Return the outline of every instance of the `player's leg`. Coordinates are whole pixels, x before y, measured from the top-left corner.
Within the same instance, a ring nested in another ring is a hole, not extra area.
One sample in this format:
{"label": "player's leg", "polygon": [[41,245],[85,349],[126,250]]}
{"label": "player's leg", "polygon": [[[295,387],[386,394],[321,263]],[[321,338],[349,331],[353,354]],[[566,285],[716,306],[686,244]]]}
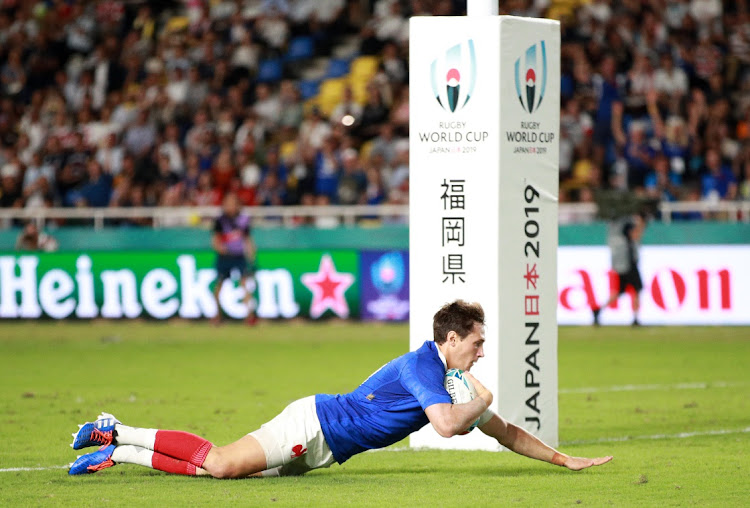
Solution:
{"label": "player's leg", "polygon": [[[254,325],[257,323],[257,318],[254,305],[252,299],[253,290],[255,283],[252,272],[244,271],[240,281],[241,287],[246,291],[243,300],[243,305],[247,308],[248,312],[246,320],[247,324]],[[249,287],[247,286],[251,283]]]}
{"label": "player's leg", "polygon": [[[81,456],[71,465],[69,474],[74,475],[93,473],[120,463],[138,465],[170,473],[191,476],[210,475],[216,478],[242,478],[266,470],[264,453],[256,441],[254,444],[252,436],[246,436],[238,442],[226,447],[212,447],[205,461],[183,460],[143,447],[134,445],[109,445],[89,454]],[[196,463],[202,463],[203,467],[197,466]]]}
{"label": "player's leg", "polygon": [[99,450],[79,457],[71,466],[69,473],[73,475],[91,473],[113,466],[118,463],[127,463],[139,465],[175,474],[192,475],[207,474],[201,467],[213,445],[205,439],[187,432],[137,428],[123,425],[112,414],[102,413],[96,421],[79,426],[79,431],[73,435],[74,440],[71,445],[75,450],[93,446],[102,446]]}
{"label": "player's leg", "polygon": [[135,464],[177,474],[190,475],[209,474],[217,478],[241,478],[251,476],[299,475],[316,468],[328,467],[335,462],[332,453],[326,442],[316,412],[315,397],[311,396],[293,402],[276,417],[254,432],[225,447],[216,447],[202,437],[187,432],[130,427],[123,425],[111,415],[104,414],[106,426],[98,422],[84,424],[74,438],[74,449],[101,444],[88,438],[94,428],[98,428],[109,437],[109,441],[97,451],[81,457],[71,465],[70,474],[92,473],[119,463]]}
{"label": "player's leg", "polygon": [[131,427],[118,423],[115,427],[115,442],[118,446],[125,445],[132,445],[154,451],[170,457],[191,463],[197,468],[201,468],[213,446],[209,441],[192,433],[181,431]]}
{"label": "player's leg", "polygon": [[260,444],[253,435],[249,434],[234,442],[222,447],[213,447],[208,454],[202,466],[207,473],[216,478],[244,478],[261,472],[267,469],[266,455]]}
{"label": "player's leg", "polygon": [[605,309],[614,303],[618,298],[619,294],[615,292],[611,292],[609,297],[607,301],[602,305],[596,305],[592,310],[594,321],[594,325],[599,326],[599,317],[603,309]]}
{"label": "player's leg", "polygon": [[[213,291],[213,295],[216,305],[217,310],[215,315],[211,319],[211,324],[216,325],[220,324],[222,317],[221,304],[220,306],[219,295],[224,281],[228,278],[228,274],[225,274],[217,269],[217,277],[215,282]],[[220,268],[222,265],[216,265]]]}
{"label": "player's leg", "polygon": [[611,290],[608,300],[603,305],[599,306],[595,306],[592,310],[594,318],[594,325],[599,325],[599,317],[602,310],[607,308],[615,303],[619,299],[620,295],[624,293],[625,289],[625,284],[622,275],[618,273],[617,276],[618,281],[618,285],[617,290]]}
{"label": "player's leg", "polygon": [[634,267],[632,275],[632,280],[631,284],[634,290],[633,297],[633,310],[634,316],[632,326],[639,326],[640,324],[638,317],[639,312],[640,308],[640,292],[642,291],[643,287],[642,279],[639,271],[637,267]]}
{"label": "player's leg", "polygon": [[639,326],[640,324],[639,320],[638,319],[638,315],[640,307],[640,301],[639,294],[640,293],[636,292],[633,297],[633,320],[632,325],[635,326]]}
{"label": "player's leg", "polygon": [[302,475],[312,470],[331,466],[335,461],[330,448],[325,439],[317,414],[316,397],[310,396],[292,402],[277,416],[250,434],[258,443],[266,458],[266,468],[261,472],[262,476],[293,476]]}
{"label": "player's leg", "polygon": [[113,444],[101,448],[94,452],[78,457],[76,461],[70,465],[69,475],[89,474],[123,463],[138,465],[170,473],[193,476],[209,474],[203,469],[197,467],[189,462],[180,460],[142,447],[131,445],[125,445],[117,446]]}
{"label": "player's leg", "polygon": [[113,451],[111,457],[112,461],[117,464],[122,463],[138,465],[174,474],[193,476],[209,474],[203,468],[197,467],[190,462],[172,457],[143,447],[132,445],[118,445]]}

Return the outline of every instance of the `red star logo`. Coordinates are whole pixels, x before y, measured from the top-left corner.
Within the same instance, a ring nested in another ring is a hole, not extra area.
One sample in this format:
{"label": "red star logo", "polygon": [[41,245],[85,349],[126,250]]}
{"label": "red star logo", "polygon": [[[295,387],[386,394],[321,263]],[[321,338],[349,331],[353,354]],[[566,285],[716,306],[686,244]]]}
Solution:
{"label": "red star logo", "polygon": [[328,308],[341,318],[347,318],[349,314],[349,308],[345,296],[345,292],[354,282],[354,276],[349,273],[338,273],[329,254],[324,254],[321,259],[318,271],[301,275],[301,281],[311,292],[313,297],[310,308],[310,316],[315,319],[321,316]]}

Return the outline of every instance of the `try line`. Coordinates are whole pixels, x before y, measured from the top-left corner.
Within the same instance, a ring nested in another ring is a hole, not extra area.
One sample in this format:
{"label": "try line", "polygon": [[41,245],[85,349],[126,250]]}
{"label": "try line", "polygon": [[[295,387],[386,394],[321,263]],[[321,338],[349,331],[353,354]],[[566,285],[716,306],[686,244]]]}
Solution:
{"label": "try line", "polygon": [[582,394],[612,392],[647,391],[670,390],[687,390],[698,389],[721,388],[729,388],[747,385],[747,383],[718,381],[714,382],[692,382],[669,384],[645,384],[639,385],[633,384],[599,387],[563,388],[559,389],[559,394]]}
{"label": "try line", "polygon": [[654,440],[677,439],[682,439],[694,437],[723,435],[734,434],[750,433],[750,427],[746,427],[741,429],[728,429],[688,432],[673,434],[661,434],[638,436],[605,437],[591,440],[578,440],[562,441],[560,446],[579,445],[585,445],[616,442],[624,442],[638,440]]}
{"label": "try line", "polygon": [[[688,432],[673,434],[661,434],[637,436],[608,437],[590,440],[580,440],[562,441],[560,446],[577,445],[584,445],[615,442],[624,442],[634,440],[652,440],[675,439],[682,439],[694,437],[709,436],[750,433],[750,427],[739,429],[728,429]],[[20,472],[43,471],[59,469],[67,469],[69,465],[62,465],[58,466],[36,467],[0,468],[0,473],[13,472]],[[397,448],[386,448],[382,450],[370,450],[375,452],[384,451],[404,451],[412,449],[405,447],[399,447]]]}

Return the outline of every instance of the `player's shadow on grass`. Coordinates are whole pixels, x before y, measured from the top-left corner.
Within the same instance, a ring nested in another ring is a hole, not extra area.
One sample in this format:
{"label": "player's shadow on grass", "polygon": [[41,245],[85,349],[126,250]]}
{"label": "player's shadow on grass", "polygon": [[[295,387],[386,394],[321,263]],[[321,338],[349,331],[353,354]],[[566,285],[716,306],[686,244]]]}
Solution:
{"label": "player's shadow on grass", "polygon": [[[501,465],[494,467],[484,464],[472,466],[463,463],[460,468],[462,473],[478,476],[489,476],[496,477],[500,475],[504,477],[521,477],[558,475],[568,473],[566,469],[554,467],[542,464],[538,466],[517,466],[509,467]],[[428,475],[438,474],[443,475],[455,474],[456,469],[455,465],[441,465],[437,467],[422,466],[418,467],[401,467],[385,466],[354,468],[342,468],[337,471],[330,470],[332,475],[342,475],[361,476],[402,474],[417,475],[423,474]]]}

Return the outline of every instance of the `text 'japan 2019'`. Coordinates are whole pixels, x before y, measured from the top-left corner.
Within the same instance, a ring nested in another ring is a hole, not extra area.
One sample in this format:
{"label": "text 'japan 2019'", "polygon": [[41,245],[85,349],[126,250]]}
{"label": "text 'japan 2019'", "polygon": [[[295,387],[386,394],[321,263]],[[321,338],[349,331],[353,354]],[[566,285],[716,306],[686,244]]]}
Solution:
{"label": "text 'japan 2019'", "polygon": [[[540,367],[536,357],[540,351],[540,340],[535,335],[540,326],[540,322],[533,317],[540,315],[538,285],[540,277],[537,262],[540,257],[540,242],[537,238],[540,231],[538,219],[540,210],[539,206],[525,206],[524,211],[525,219],[524,228],[524,234],[526,241],[524,245],[525,264],[524,277],[526,285],[524,295],[524,303],[525,327],[528,331],[525,341],[529,351],[525,358],[524,387],[527,391],[525,405],[528,411],[524,418],[525,422],[536,424],[536,431],[541,430],[541,410],[538,405],[538,398],[540,394]],[[527,185],[524,190],[524,200],[527,205],[538,205],[539,193],[532,185]]]}

